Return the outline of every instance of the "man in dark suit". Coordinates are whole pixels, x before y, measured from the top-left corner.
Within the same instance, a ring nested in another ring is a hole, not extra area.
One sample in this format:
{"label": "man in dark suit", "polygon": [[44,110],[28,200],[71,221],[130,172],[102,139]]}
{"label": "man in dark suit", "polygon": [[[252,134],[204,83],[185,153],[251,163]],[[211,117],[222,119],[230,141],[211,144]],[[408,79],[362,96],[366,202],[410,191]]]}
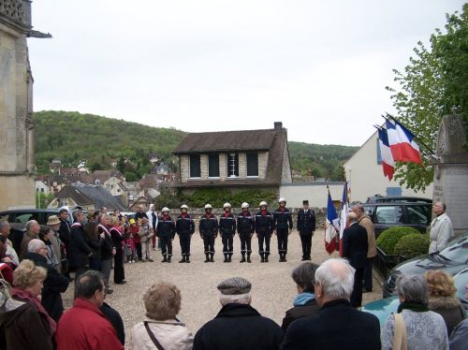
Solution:
{"label": "man in dark suit", "polygon": [[374,315],[359,311],[352,307],[349,301],[354,281],[354,269],[345,259],[328,259],[318,268],[315,275],[315,296],[321,307],[320,311],[314,316],[299,319],[292,323],[286,333],[281,349],[286,350],[319,349],[336,350],[373,350],[381,348],[379,320]]}
{"label": "man in dark suit", "polygon": [[367,260],[368,242],[366,229],[358,224],[356,214],[352,212],[348,216],[348,228],[344,230],[343,237],[343,252],[342,256],[347,259],[355,270],[353,291],[350,298],[351,305],[354,307],[360,307],[362,302],[362,283],[364,275],[364,270],[367,265]]}
{"label": "man in dark suit", "polygon": [[316,221],[315,214],[313,210],[309,209],[309,204],[308,200],[303,200],[303,209],[299,210],[297,218],[297,229],[300,235],[302,247],[303,252],[302,261],[311,260],[311,251],[312,237],[314,232],[316,228]]}

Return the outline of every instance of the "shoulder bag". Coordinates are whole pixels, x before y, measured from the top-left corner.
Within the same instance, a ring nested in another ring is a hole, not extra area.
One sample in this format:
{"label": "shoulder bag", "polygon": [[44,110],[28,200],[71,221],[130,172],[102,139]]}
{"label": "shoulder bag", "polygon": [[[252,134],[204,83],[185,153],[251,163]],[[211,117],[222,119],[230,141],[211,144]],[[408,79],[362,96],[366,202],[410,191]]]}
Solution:
{"label": "shoulder bag", "polygon": [[394,333],[393,346],[393,350],[407,350],[407,334],[406,327],[402,314],[394,314],[395,326]]}
{"label": "shoulder bag", "polygon": [[158,350],[164,350],[164,349],[160,343],[157,339],[153,332],[151,330],[148,324],[149,323],[148,321],[144,321],[144,325],[151,339],[155,345]]}

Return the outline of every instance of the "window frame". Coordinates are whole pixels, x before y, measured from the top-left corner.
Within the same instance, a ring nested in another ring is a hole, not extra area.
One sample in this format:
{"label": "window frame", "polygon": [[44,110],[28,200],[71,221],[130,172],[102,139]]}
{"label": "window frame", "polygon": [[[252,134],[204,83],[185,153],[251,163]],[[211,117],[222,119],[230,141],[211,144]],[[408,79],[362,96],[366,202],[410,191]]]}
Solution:
{"label": "window frame", "polygon": [[[193,155],[189,155],[189,174],[188,174],[190,179],[200,179],[201,177],[201,156],[198,154],[191,154]],[[198,157],[198,176],[192,176],[192,157]]]}
{"label": "window frame", "polygon": [[[216,179],[220,178],[220,168],[219,153],[212,153],[208,154],[208,177],[212,179]],[[211,164],[211,157],[215,157],[216,155],[217,159],[217,175],[211,175],[211,169],[212,171]]]}
{"label": "window frame", "polygon": [[[246,177],[251,178],[258,178],[259,176],[259,156],[258,152],[246,152]],[[249,175],[249,156],[256,156],[256,174],[254,175]]]}

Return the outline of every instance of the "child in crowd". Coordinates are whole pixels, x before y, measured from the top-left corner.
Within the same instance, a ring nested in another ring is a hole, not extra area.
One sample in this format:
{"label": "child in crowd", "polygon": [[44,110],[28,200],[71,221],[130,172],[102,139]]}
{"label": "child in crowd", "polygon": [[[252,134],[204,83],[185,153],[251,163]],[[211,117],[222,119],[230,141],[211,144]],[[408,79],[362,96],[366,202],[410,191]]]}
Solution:
{"label": "child in crowd", "polygon": [[142,249],[141,240],[139,234],[139,227],[134,219],[129,219],[130,226],[129,230],[134,242],[135,250],[138,260],[138,261],[142,261]]}
{"label": "child in crowd", "polygon": [[[125,236],[124,245],[125,243],[124,247],[126,258],[126,262],[129,263],[135,263],[136,252],[135,249],[135,244],[134,239],[129,227],[126,231]],[[132,218],[131,221],[136,222]]]}

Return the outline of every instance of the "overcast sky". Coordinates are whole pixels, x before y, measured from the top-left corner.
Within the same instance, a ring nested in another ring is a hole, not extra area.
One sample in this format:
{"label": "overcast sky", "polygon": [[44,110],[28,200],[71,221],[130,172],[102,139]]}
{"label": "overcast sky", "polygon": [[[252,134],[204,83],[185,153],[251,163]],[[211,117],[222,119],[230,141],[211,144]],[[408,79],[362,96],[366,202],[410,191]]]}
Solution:
{"label": "overcast sky", "polygon": [[273,128],[273,121],[281,121],[288,130],[289,140],[323,144],[361,145],[374,131],[372,124],[383,122],[379,114],[394,111],[385,85],[394,85],[392,69],[403,69],[419,39],[426,42],[437,27],[442,28],[446,22],[445,15],[461,9],[464,1],[450,0],[354,0],[306,0],[302,1],[216,0],[212,1],[192,0],[181,1],[171,0],[34,0],[32,7],[33,29],[52,33],[53,39],[29,39],[30,57],[34,78],[34,110],[46,109],[76,111],[132,121],[151,126],[170,127],[192,132]]}

